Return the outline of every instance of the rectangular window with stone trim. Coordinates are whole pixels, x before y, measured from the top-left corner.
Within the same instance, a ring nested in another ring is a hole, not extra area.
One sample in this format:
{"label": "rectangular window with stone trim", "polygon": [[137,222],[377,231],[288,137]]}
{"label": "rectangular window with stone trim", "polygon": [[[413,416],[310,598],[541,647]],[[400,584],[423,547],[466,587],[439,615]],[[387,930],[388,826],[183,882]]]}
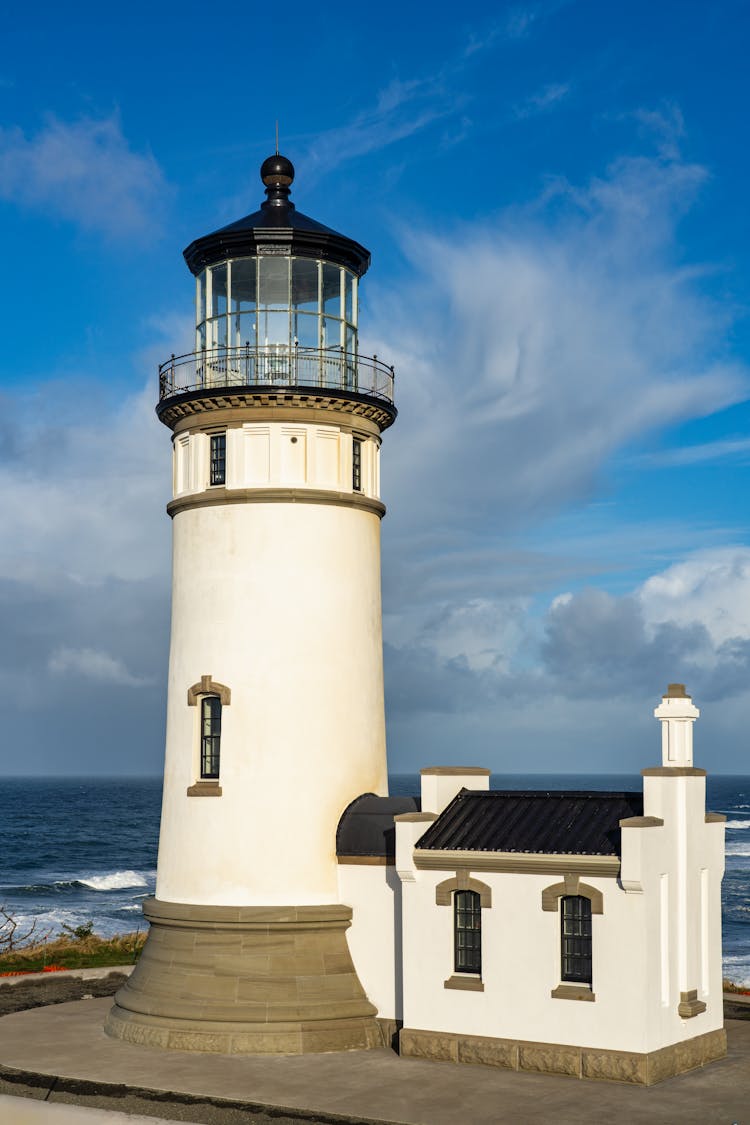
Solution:
{"label": "rectangular window with stone trim", "polygon": [[458,973],[481,974],[481,899],[477,892],[466,890],[454,892],[454,971]]}
{"label": "rectangular window with stone trim", "polygon": [[200,772],[201,780],[214,780],[219,778],[220,762],[221,717],[222,706],[221,701],[217,696],[203,696],[201,703],[201,749]]}
{"label": "rectangular window with stone trim", "polygon": [[568,896],[561,897],[561,981],[591,986],[592,982],[592,905],[590,899],[582,896]]}

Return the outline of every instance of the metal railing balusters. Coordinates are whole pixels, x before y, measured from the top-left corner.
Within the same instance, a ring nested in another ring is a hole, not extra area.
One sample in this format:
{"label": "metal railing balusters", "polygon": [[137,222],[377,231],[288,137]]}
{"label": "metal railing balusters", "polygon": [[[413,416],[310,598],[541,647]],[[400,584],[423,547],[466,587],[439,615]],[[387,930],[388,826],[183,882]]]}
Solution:
{"label": "metal railing balusters", "polygon": [[259,385],[339,390],[393,401],[394,371],[375,356],[371,358],[340,350],[303,348],[296,343],[292,345],[252,346],[248,343],[239,346],[207,349],[172,357],[159,367],[159,400],[210,387],[254,387]]}

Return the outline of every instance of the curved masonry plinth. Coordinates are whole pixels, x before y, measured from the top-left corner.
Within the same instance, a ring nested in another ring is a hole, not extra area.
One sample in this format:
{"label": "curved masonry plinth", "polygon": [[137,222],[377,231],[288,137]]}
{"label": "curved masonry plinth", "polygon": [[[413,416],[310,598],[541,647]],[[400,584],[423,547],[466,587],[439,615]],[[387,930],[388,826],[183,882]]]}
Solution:
{"label": "curved masonry plinth", "polygon": [[108,1035],[134,1043],[177,1050],[232,1054],[293,1054],[381,1047],[383,1041],[372,1004],[368,1001],[354,969],[345,935],[351,920],[351,908],[339,905],[247,907],[210,906],[170,903],[151,898],[144,902],[144,914],[152,926],[141,957],[129,981],[118,991],[104,1027]]}

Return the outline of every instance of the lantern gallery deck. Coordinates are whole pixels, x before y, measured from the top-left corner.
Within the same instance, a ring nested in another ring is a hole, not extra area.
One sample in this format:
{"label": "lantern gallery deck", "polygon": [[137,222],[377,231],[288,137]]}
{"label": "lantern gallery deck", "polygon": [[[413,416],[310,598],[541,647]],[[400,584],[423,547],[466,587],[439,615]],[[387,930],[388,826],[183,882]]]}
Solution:
{"label": "lantern gallery deck", "polygon": [[305,348],[293,343],[280,343],[264,346],[218,347],[172,357],[159,367],[159,402],[187,393],[221,389],[244,390],[261,388],[265,391],[274,388],[340,392],[393,403],[394,370],[377,359],[335,349]]}

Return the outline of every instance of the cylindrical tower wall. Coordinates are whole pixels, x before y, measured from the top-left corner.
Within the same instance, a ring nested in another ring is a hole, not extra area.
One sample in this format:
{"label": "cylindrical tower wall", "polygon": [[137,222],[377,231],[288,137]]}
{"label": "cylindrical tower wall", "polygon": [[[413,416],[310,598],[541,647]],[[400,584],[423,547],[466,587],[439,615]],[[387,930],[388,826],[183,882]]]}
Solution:
{"label": "cylindrical tower wall", "polygon": [[[239,502],[185,508],[174,516],[173,599],[164,800],[156,892],[159,900],[227,905],[336,902],[335,826],[346,805],[362,791],[387,792],[382,665],[379,517],[374,511],[340,502]],[[200,708],[188,704],[188,689],[206,676],[231,689],[231,703],[222,710],[220,797],[187,797],[199,774]]]}

